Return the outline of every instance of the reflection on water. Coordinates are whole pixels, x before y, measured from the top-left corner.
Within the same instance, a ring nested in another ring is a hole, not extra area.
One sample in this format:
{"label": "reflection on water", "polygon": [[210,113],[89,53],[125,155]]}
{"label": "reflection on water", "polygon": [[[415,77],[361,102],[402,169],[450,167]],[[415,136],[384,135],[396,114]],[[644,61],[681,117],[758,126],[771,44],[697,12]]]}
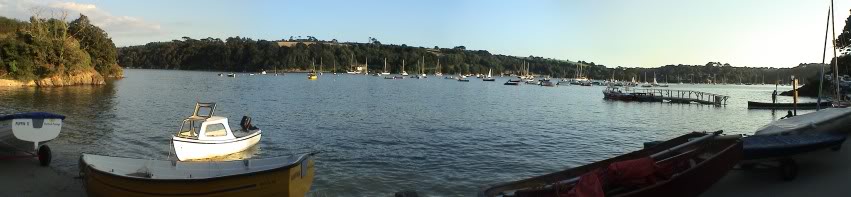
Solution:
{"label": "reflection on water", "polygon": [[52,149],[54,159],[52,165],[67,169],[76,169],[74,162],[67,162],[76,160],[80,152],[87,150],[97,149],[103,145],[101,140],[114,133],[115,123],[115,98],[116,89],[113,83],[99,86],[78,86],[38,88],[34,87],[6,87],[0,88],[0,114],[4,114],[34,111],[42,111],[60,114],[67,116],[59,136],[48,144]]}
{"label": "reflection on water", "polygon": [[[416,190],[425,195],[454,196],[472,196],[482,186],[546,173],[598,160],[639,149],[643,142],[671,138],[687,132],[723,130],[729,134],[751,134],[759,127],[784,115],[785,111],[747,110],[747,100],[769,102],[775,86],[689,85],[671,85],[671,89],[694,90],[732,96],[725,107],[689,104],[621,102],[603,100],[602,87],[563,86],[551,88],[527,85],[505,86],[498,82],[484,82],[474,79],[467,83],[433,77],[426,79],[385,80],[379,77],[346,75],[326,75],[309,82],[303,74],[240,76],[236,78],[219,77],[213,72],[206,72],[127,69],[126,78],[100,86],[79,86],[55,88],[0,88],[0,113],[31,111],[49,111],[69,116],[59,138],[50,143],[55,153],[54,165],[74,174],[79,153],[89,153],[147,159],[168,159],[171,151],[171,135],[178,130],[182,120],[193,112],[195,102],[217,102],[216,115],[230,118],[229,125],[238,125],[239,118],[245,115],[252,117],[254,125],[263,129],[263,140],[249,151],[218,159],[253,157],[260,158],[316,151],[322,151],[316,157],[316,176],[313,191],[330,196],[386,196],[400,190]],[[792,98],[780,96],[777,102],[790,102]]]}

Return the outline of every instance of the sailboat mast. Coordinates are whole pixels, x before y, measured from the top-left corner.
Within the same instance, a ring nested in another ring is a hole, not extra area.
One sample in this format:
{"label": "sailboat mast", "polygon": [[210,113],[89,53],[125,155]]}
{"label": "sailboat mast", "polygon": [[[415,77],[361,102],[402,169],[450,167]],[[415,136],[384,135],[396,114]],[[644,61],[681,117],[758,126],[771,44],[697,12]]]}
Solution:
{"label": "sailboat mast", "polygon": [[831,21],[834,21],[831,24],[832,31],[833,50],[834,74],[835,78],[833,78],[836,84],[835,86],[836,88],[836,98],[838,101],[842,101],[842,98],[840,94],[840,83],[838,69],[838,60],[836,52],[836,44],[835,23],[835,17],[835,13],[833,0],[831,0]]}
{"label": "sailboat mast", "polygon": [[[832,12],[832,8],[829,8],[828,11],[824,41],[823,50],[822,64],[819,66],[821,67],[820,72],[817,101],[817,103],[821,103],[822,91],[823,84],[824,78],[824,67],[826,55],[826,50],[828,33],[830,25],[830,17]],[[815,110],[820,110],[820,105],[817,105],[817,109]]]}
{"label": "sailboat mast", "polygon": [[385,57],[384,60],[384,67],[383,71],[386,72],[387,72],[387,62]]}

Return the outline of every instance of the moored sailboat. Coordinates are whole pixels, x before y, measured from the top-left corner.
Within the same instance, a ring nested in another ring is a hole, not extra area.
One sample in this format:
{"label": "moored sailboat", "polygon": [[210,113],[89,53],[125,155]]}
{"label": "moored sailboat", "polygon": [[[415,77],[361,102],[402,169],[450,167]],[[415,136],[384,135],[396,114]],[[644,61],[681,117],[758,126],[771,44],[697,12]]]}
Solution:
{"label": "moored sailboat", "polygon": [[492,69],[489,69],[489,71],[485,78],[481,79],[484,81],[495,81],[495,78],[492,77]]}

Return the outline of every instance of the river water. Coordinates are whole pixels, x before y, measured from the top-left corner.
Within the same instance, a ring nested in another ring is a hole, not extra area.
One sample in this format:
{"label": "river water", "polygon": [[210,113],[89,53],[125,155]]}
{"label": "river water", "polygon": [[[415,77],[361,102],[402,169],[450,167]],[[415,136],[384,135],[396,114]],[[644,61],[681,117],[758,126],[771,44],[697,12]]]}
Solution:
{"label": "river water", "polygon": [[[235,78],[219,77],[213,72],[125,69],[125,79],[110,81],[107,85],[46,88],[0,88],[0,114],[31,111],[45,111],[63,114],[68,117],[59,137],[50,143],[54,153],[53,166],[65,173],[76,175],[79,153],[89,153],[138,158],[169,159],[170,137],[178,128],[181,120],[191,114],[196,101],[218,103],[216,115],[230,117],[230,125],[237,125],[242,115],[252,116],[254,124],[264,131],[260,144],[240,156],[258,158],[318,151],[313,194],[324,196],[389,196],[398,191],[415,190],[426,196],[473,196],[482,186],[548,173],[640,149],[643,142],[668,139],[687,132],[723,130],[729,134],[751,134],[759,127],[785,115],[786,111],[746,110],[746,100],[769,101],[775,85],[671,85],[671,89],[703,91],[731,96],[726,106],[718,107],[706,105],[607,101],[603,99],[602,87],[563,86],[553,87],[501,85],[508,78],[498,78],[496,82],[483,82],[477,79],[464,83],[433,76],[427,79],[386,80],[381,77],[342,74],[337,76],[327,73],[315,81],[307,80],[305,74],[239,76]],[[779,102],[791,102],[791,98],[780,96]],[[780,91],[789,90],[790,86],[781,86]]]}

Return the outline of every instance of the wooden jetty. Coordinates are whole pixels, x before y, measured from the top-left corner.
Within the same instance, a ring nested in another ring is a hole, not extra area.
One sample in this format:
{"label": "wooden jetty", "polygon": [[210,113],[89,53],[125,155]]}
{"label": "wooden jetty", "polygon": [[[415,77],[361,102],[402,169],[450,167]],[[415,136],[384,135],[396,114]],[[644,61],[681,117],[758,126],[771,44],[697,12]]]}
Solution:
{"label": "wooden jetty", "polygon": [[619,90],[625,93],[634,95],[634,101],[660,102],[681,103],[695,103],[713,105],[719,106],[726,105],[729,96],[710,93],[697,91],[687,90],[661,89],[656,89],[652,88],[646,89],[640,89],[631,88],[624,90]]}

